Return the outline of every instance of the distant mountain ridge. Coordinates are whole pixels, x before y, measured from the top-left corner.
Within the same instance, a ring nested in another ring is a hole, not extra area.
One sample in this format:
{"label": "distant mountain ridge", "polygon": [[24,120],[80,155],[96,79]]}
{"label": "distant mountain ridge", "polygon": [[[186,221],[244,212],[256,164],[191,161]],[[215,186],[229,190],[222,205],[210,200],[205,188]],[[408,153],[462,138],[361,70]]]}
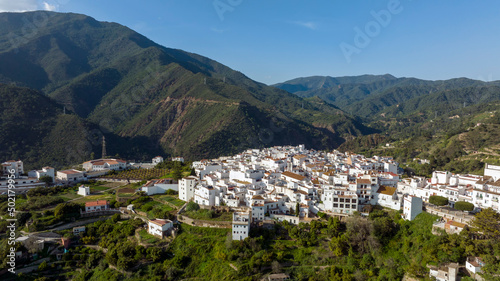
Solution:
{"label": "distant mountain ridge", "polygon": [[293,79],[273,86],[286,90],[301,97],[311,97],[316,96],[346,111],[362,117],[373,117],[381,113],[388,108],[397,106],[412,99],[439,93],[444,91],[455,90],[465,88],[472,88],[496,86],[500,86],[500,81],[486,82],[464,78],[435,81],[423,80],[415,78],[397,78],[388,74],[383,75],[367,75],[340,77],[316,76]]}
{"label": "distant mountain ridge", "polygon": [[[188,159],[197,159],[235,153],[247,148],[302,143],[318,149],[336,147],[347,139],[374,131],[340,110],[319,99],[303,99],[287,92],[252,80],[241,73],[203,56],[161,46],[128,28],[115,23],[100,22],[85,15],[39,11],[23,13],[0,13],[0,83],[33,89],[50,97],[69,113],[76,114],[79,119],[98,128],[102,133],[135,142],[144,139],[147,146],[157,146],[161,153],[169,155],[181,155]],[[137,154],[144,150],[137,147],[113,147],[109,140],[110,149],[121,155]],[[25,155],[27,147],[3,155]],[[26,34],[26,23],[34,23],[35,27]],[[142,159],[153,156],[143,151]],[[98,150],[97,146],[82,154],[87,154],[92,150]]]}

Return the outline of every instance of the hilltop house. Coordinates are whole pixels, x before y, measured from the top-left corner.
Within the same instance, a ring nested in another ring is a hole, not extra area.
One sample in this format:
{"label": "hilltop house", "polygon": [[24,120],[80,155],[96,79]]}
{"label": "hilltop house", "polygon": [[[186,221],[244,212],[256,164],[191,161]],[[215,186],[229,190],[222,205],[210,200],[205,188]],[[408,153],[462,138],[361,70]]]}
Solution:
{"label": "hilltop house", "polygon": [[44,176],[50,176],[54,181],[55,179],[55,169],[47,166],[48,167],[44,167],[40,170],[33,170],[28,172],[28,176],[31,177],[39,179]]}
{"label": "hilltop house", "polygon": [[14,170],[14,173],[17,179],[20,175],[25,173],[24,172],[23,162],[20,160],[14,161],[16,160],[10,160],[1,164],[2,168],[2,170],[1,171],[4,176],[7,176],[11,174],[10,171]]}
{"label": "hilltop house", "polygon": [[396,210],[400,210],[401,206],[401,203],[398,196],[396,192],[397,188],[393,187],[385,186],[381,185],[377,191],[374,195],[374,200],[373,198],[374,203],[384,207],[390,208]]}
{"label": "hilltop house", "polygon": [[152,234],[153,235],[158,236],[162,238],[168,235],[169,230],[173,229],[173,225],[172,221],[165,219],[157,219],[153,220],[149,220],[148,223],[148,233]]}
{"label": "hilltop house", "polygon": [[147,195],[162,194],[166,192],[167,190],[171,190],[178,191],[179,187],[179,185],[177,182],[170,178],[166,179],[154,179],[149,181],[141,187],[141,191],[144,191]]}
{"label": "hilltop house", "polygon": [[57,179],[64,182],[77,182],[85,180],[84,172],[73,169],[68,170],[58,171],[57,172]]}
{"label": "hilltop house", "polygon": [[164,162],[164,158],[161,156],[157,156],[153,158],[152,159],[152,163],[156,165],[157,164]]}
{"label": "hilltop house", "polygon": [[97,201],[86,202],[85,205],[85,212],[92,212],[105,211],[110,209],[109,204],[110,203],[106,200],[95,200]]}
{"label": "hilltop house", "polygon": [[232,227],[232,239],[240,241],[243,240],[249,236],[251,218],[252,216],[250,211],[248,212],[234,212],[233,214]]}
{"label": "hilltop house", "polygon": [[92,160],[85,162],[82,164],[83,168],[87,171],[100,171],[108,169],[111,170],[118,170],[125,169],[127,166],[127,162],[123,160],[119,159],[98,159],[96,160]]}
{"label": "hilltop house", "polygon": [[90,194],[90,188],[88,186],[80,185],[77,194],[83,196],[91,195]]}

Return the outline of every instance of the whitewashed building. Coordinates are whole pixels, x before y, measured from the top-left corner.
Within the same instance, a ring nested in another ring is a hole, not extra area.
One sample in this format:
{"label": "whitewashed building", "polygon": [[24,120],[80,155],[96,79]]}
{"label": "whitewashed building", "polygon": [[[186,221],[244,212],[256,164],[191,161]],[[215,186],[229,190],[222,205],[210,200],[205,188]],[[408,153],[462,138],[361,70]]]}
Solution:
{"label": "whitewashed building", "polygon": [[20,160],[14,161],[16,160],[10,160],[1,164],[2,168],[2,170],[1,170],[4,176],[7,176],[11,174],[10,171],[14,170],[14,174],[16,177],[16,178],[20,176],[22,174],[24,174],[24,169],[23,162]]}
{"label": "whitewashed building", "polygon": [[57,171],[57,175],[56,178],[61,181],[66,182],[77,182],[81,181],[86,180],[85,175],[84,177],[84,172],[73,169],[71,169],[69,170]]}
{"label": "whitewashed building", "polygon": [[44,176],[49,176],[54,180],[56,179],[55,174],[55,169],[47,166],[48,167],[44,167],[40,170],[33,170],[28,172],[28,176],[31,177],[39,179]]}
{"label": "whitewashed building", "polygon": [[77,194],[82,196],[86,196],[90,195],[90,187],[82,185],[80,185]]}
{"label": "whitewashed building", "polygon": [[149,181],[141,187],[141,191],[144,191],[147,195],[162,194],[166,193],[167,190],[171,190],[178,191],[179,189],[179,184],[175,181],[172,179],[154,179]]}
{"label": "whitewashed building", "polygon": [[179,199],[183,200],[184,201],[189,201],[193,199],[194,197],[195,192],[195,188],[198,183],[199,180],[194,176],[190,176],[180,180],[179,185]]}
{"label": "whitewashed building", "polygon": [[249,235],[251,219],[251,212],[234,212],[233,214],[232,227],[232,240],[235,240],[240,241],[246,239]]}
{"label": "whitewashed building", "polygon": [[422,212],[423,204],[423,202],[421,198],[413,196],[405,196],[403,200],[403,214],[405,219],[408,220],[414,220],[416,216]]}
{"label": "whitewashed building", "polygon": [[153,220],[149,220],[148,223],[148,233],[162,238],[168,235],[169,230],[174,227],[173,226],[173,222],[167,219],[157,219]]}
{"label": "whitewashed building", "polygon": [[164,160],[165,159],[161,156],[157,156],[153,158],[152,159],[152,163],[156,165],[157,164],[162,163]]}
{"label": "whitewashed building", "polygon": [[95,160],[91,160],[83,163],[82,165],[84,170],[89,171],[93,171],[112,170],[119,170],[124,169],[127,167],[127,163],[125,160],[117,159],[99,159]]}

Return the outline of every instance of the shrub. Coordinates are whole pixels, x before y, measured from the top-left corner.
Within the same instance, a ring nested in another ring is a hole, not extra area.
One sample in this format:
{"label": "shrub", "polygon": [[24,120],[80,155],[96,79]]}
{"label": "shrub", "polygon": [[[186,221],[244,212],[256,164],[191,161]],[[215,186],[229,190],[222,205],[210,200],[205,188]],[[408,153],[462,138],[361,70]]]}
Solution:
{"label": "shrub", "polygon": [[192,201],[188,203],[186,207],[186,211],[196,211],[200,209],[200,206],[196,203]]}
{"label": "shrub", "polygon": [[444,197],[440,196],[430,196],[429,199],[429,203],[439,206],[443,206],[448,204],[448,199]]}
{"label": "shrub", "polygon": [[474,209],[474,204],[468,202],[462,201],[460,201],[455,203],[454,207],[456,210],[467,211],[473,211]]}

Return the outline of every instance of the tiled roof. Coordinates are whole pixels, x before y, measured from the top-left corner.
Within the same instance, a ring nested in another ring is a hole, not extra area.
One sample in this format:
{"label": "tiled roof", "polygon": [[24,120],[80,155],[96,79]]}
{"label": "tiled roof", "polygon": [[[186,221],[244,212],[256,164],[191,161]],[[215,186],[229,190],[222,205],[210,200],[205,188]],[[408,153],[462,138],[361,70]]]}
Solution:
{"label": "tiled roof", "polygon": [[381,186],[377,191],[377,193],[388,195],[392,195],[391,196],[395,193],[397,189],[393,187],[385,186]]}
{"label": "tiled roof", "polygon": [[96,201],[86,202],[85,205],[86,207],[97,206],[104,206],[108,204],[108,201],[106,200],[98,200]]}

